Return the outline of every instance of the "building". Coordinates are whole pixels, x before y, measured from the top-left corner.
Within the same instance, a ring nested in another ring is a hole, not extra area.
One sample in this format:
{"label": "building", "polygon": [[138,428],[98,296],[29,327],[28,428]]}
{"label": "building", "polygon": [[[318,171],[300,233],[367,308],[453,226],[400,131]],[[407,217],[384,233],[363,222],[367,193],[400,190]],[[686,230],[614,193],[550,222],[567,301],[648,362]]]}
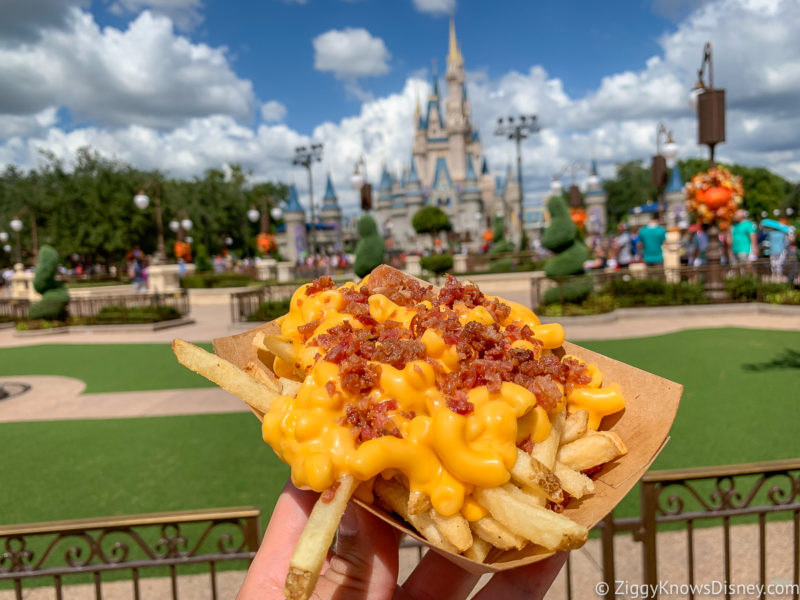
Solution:
{"label": "building", "polygon": [[412,153],[407,167],[400,174],[392,174],[384,165],[375,201],[374,213],[380,229],[394,247],[418,252],[430,246],[430,236],[417,236],[411,223],[414,214],[424,205],[438,205],[448,216],[453,227],[453,236],[472,250],[480,246],[482,233],[490,224],[494,215],[502,215],[506,221],[506,231],[516,231],[512,226],[520,218],[517,214],[519,191],[515,176],[510,167],[504,177],[495,177],[489,170],[483,151],[479,133],[472,124],[470,104],[467,93],[463,58],[456,36],[455,25],[451,18],[446,73],[447,97],[440,97],[438,74],[434,72],[432,90],[423,111],[418,100],[414,117]]}
{"label": "building", "polygon": [[[308,221],[305,211],[299,201],[296,186],[291,183],[289,191],[289,198],[284,211],[284,225],[277,228],[277,240],[279,252],[284,260],[296,262],[311,252],[312,237],[311,232],[312,224]],[[344,251],[343,245],[344,239],[342,224],[342,214],[331,178],[328,173],[325,193],[321,210],[316,216],[313,238],[317,254],[328,255],[338,254]]]}

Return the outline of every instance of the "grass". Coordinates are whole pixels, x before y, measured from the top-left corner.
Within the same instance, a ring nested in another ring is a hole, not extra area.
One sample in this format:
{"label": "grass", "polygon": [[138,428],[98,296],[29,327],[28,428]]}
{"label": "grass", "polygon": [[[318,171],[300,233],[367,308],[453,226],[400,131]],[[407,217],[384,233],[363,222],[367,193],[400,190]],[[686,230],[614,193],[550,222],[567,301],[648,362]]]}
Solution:
{"label": "grass", "polygon": [[[211,383],[178,364],[168,344],[96,344],[84,345],[62,344],[48,344],[8,348],[0,348],[0,376],[47,375],[56,375],[80,379],[87,384],[86,393],[98,393],[212,387]],[[199,344],[210,351],[212,344]]]}
{"label": "grass", "polygon": [[[4,493],[0,523],[9,523],[247,504],[262,505],[267,516],[288,472],[261,440],[257,421],[250,414],[242,414],[0,424],[4,455],[0,470]],[[800,372],[800,337],[797,333],[729,328],[689,331],[640,339],[583,342],[584,346],[683,384],[686,390],[668,444],[653,467],[657,469],[729,464],[797,457],[796,432],[800,409],[797,399],[797,383]],[[86,381],[89,392],[103,392],[200,387],[210,384],[177,365],[166,344],[64,346],[60,345],[0,349],[0,375],[49,374],[77,377]],[[617,510],[618,516],[635,516],[639,503],[634,490]]]}

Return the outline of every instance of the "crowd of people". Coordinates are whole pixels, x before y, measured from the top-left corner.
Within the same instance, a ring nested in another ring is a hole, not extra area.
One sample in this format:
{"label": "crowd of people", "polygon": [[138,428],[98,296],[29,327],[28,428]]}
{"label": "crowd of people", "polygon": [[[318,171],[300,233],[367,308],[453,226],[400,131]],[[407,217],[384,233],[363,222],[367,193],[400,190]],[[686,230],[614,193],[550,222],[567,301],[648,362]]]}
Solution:
{"label": "crowd of people", "polygon": [[[738,210],[734,217],[734,223],[728,230],[718,233],[721,252],[721,263],[730,267],[744,269],[751,263],[763,258],[769,258],[772,275],[792,281],[797,277],[797,245],[796,230],[787,223],[767,220],[756,225],[745,210]],[[614,269],[626,268],[633,263],[642,263],[652,266],[662,265],[664,261],[664,245],[667,231],[655,212],[647,225],[634,228],[623,222],[619,223],[615,234],[604,238],[597,237],[588,241],[594,257],[585,265],[589,269],[609,268]],[[708,252],[710,244],[709,227],[697,224],[681,227],[678,249],[681,265],[699,267],[708,264]]]}

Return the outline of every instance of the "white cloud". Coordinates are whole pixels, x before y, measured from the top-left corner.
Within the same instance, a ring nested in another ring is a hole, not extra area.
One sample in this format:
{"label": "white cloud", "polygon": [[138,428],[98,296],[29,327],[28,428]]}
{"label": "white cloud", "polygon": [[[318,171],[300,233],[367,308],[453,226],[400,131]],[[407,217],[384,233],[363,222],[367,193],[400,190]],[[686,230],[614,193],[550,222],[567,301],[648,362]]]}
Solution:
{"label": "white cloud", "polygon": [[189,31],[204,21],[202,12],[203,6],[203,0],[104,0],[108,3],[110,2],[109,10],[116,15],[137,14],[144,10],[151,10],[151,12],[169,17],[180,30]]}
{"label": "white cloud", "polygon": [[413,4],[418,11],[437,15],[448,14],[452,13],[455,9],[456,0],[413,0]]}
{"label": "white cloud", "polygon": [[287,113],[287,109],[285,105],[275,100],[272,100],[265,103],[261,106],[261,114],[264,121],[269,122],[282,122],[285,118]]}
{"label": "white cloud", "polygon": [[39,39],[43,30],[67,28],[72,18],[74,8],[86,7],[90,5],[90,0],[1,0],[0,5],[0,46],[20,42],[31,42]]}
{"label": "white cloud", "polygon": [[38,135],[45,133],[47,129],[56,125],[57,121],[57,110],[52,107],[45,109],[38,113],[30,115],[0,115],[0,138],[23,137]]}
{"label": "white cloud", "polygon": [[314,38],[313,45],[315,53],[314,62],[314,69],[321,71],[332,71],[337,78],[344,79],[352,79],[361,77],[381,75],[389,71],[388,62],[391,56],[381,38],[374,37],[366,30],[362,28],[347,28],[343,30],[330,30]]}
{"label": "white cloud", "polygon": [[123,31],[112,28],[100,29],[90,14],[75,10],[68,30],[44,30],[39,43],[0,49],[0,114],[27,114],[55,106],[65,106],[80,120],[86,119],[113,126],[123,126],[134,123],[163,128],[175,127],[188,119],[213,114],[228,114],[243,120],[251,119],[255,102],[251,82],[237,77],[229,64],[226,49],[191,43],[188,39],[174,34],[171,19],[144,11]]}

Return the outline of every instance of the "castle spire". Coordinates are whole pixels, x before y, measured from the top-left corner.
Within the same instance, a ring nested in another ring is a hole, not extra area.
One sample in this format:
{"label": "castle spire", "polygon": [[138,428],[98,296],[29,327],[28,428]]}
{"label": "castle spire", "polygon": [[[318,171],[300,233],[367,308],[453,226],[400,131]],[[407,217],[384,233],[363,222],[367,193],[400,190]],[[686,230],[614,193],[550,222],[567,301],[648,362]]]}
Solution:
{"label": "castle spire", "polygon": [[419,127],[421,114],[421,108],[418,91],[415,95],[415,108],[414,123],[415,127]]}
{"label": "castle spire", "polygon": [[453,15],[451,13],[449,36],[449,44],[448,63],[457,61],[461,59],[461,55],[457,40]]}

